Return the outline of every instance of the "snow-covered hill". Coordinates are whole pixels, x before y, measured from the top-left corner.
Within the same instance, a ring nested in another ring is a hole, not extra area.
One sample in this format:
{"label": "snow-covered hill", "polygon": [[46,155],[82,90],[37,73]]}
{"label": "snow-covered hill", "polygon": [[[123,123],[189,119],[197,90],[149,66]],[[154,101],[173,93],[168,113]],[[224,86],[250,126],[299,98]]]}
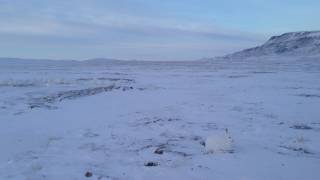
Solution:
{"label": "snow-covered hill", "polygon": [[272,37],[265,43],[263,45],[248,49],[228,55],[227,55],[222,58],[231,59],[235,59],[252,58],[270,56],[279,56],[288,57],[293,56],[297,57],[318,56],[320,57],[320,31],[305,31],[301,32],[293,32],[287,33],[277,36]]}

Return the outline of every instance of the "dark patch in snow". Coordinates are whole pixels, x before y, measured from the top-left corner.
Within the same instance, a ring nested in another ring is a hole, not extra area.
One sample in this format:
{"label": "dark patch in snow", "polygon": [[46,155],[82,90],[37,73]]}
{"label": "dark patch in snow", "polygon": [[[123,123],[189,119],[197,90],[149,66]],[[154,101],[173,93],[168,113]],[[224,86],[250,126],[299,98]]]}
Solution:
{"label": "dark patch in snow", "polygon": [[16,116],[26,113],[24,111],[19,111],[14,113],[12,114]]}
{"label": "dark patch in snow", "polygon": [[94,133],[89,130],[85,133],[84,132],[84,137],[91,138],[97,137],[100,135],[98,133]]}
{"label": "dark patch in snow", "polygon": [[37,85],[34,83],[22,83],[20,84],[13,84],[10,86],[15,87],[32,87]]}
{"label": "dark patch in snow", "polygon": [[290,127],[290,128],[294,129],[303,130],[310,130],[313,128],[305,124],[296,124]]}
{"label": "dark patch in snow", "polygon": [[95,79],[93,78],[80,78],[76,79],[76,81],[90,81]]}
{"label": "dark patch in snow", "polygon": [[120,86],[110,85],[112,86],[100,87],[90,88],[78,90],[63,91],[61,92],[43,97],[37,98],[33,98],[29,104],[30,109],[38,108],[42,108],[55,109],[51,104],[65,100],[69,100],[76,99],[82,97],[91,96],[105,92],[111,91],[114,90],[120,90],[125,91],[135,89],[132,87],[124,86]]}
{"label": "dark patch in snow", "polygon": [[271,74],[276,72],[266,71],[254,71],[250,73],[257,74]]}
{"label": "dark patch in snow", "polygon": [[200,141],[199,143],[203,146],[205,147],[206,144],[205,141]]}
{"label": "dark patch in snow", "polygon": [[132,83],[136,81],[134,79],[120,78],[112,78],[100,77],[98,78],[79,78],[75,80],[78,81],[90,81],[94,80],[105,81],[110,81],[114,82],[119,81],[128,82],[132,82]]}
{"label": "dark patch in snow", "polygon": [[299,86],[295,86],[291,87],[286,87],[286,89],[291,89],[296,90],[303,89],[303,87]]}
{"label": "dark patch in snow", "polygon": [[130,87],[126,86],[124,87],[122,87],[122,91],[133,90],[134,89],[131,85]]}
{"label": "dark patch in snow", "polygon": [[103,78],[98,78],[96,79],[101,80],[116,81],[120,81],[131,82],[135,82],[135,80],[133,79],[119,78],[107,78],[101,77]]}
{"label": "dark patch in snow", "polygon": [[162,155],[164,153],[164,149],[160,147],[158,148],[153,152],[156,154]]}
{"label": "dark patch in snow", "polygon": [[142,124],[146,125],[153,124],[158,124],[162,125],[159,123],[170,122],[179,121],[182,119],[176,118],[162,118],[155,117],[151,118],[144,118],[139,121],[146,121]]}
{"label": "dark patch in snow", "polygon": [[136,88],[141,91],[147,90],[147,88]]}
{"label": "dark patch in snow", "polygon": [[236,78],[241,78],[250,77],[247,75],[231,75],[227,77],[232,79]]}
{"label": "dark patch in snow", "polygon": [[84,174],[86,175],[84,176],[88,178],[93,176],[93,173],[88,171]]}
{"label": "dark patch in snow", "polygon": [[309,98],[320,98],[320,95],[314,94],[297,94],[299,95],[295,95],[297,96]]}
{"label": "dark patch in snow", "polygon": [[144,165],[144,166],[149,167],[159,166],[158,165],[160,164],[158,162],[148,161],[150,162],[146,162]]}
{"label": "dark patch in snow", "polygon": [[192,156],[192,154],[184,153],[186,152],[176,151],[168,151],[175,154],[180,155],[184,157]]}
{"label": "dark patch in snow", "polygon": [[301,147],[286,146],[282,145],[278,147],[284,148],[284,149],[293,151],[304,154],[314,154],[305,148]]}
{"label": "dark patch in snow", "polygon": [[59,108],[58,107],[49,105],[33,103],[34,104],[29,104],[29,108],[31,109],[38,108],[45,108],[50,110],[54,110]]}

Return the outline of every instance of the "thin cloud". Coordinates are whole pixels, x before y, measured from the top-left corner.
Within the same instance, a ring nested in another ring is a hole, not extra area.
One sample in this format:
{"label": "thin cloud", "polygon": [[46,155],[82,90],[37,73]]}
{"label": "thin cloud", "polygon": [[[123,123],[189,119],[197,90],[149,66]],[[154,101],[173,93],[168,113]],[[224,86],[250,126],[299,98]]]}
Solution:
{"label": "thin cloud", "polygon": [[[88,58],[98,56],[125,58],[130,58],[129,55],[136,59],[147,57],[149,60],[152,55],[158,59],[171,57],[178,59],[187,58],[179,53],[174,54],[174,50],[179,52],[188,51],[189,57],[188,59],[197,58],[202,51],[205,56],[213,56],[228,52],[238,47],[248,47],[263,41],[265,37],[261,35],[224,27],[217,25],[210,21],[197,18],[183,19],[175,17],[165,16],[160,16],[156,13],[142,12],[130,9],[132,7],[117,7],[118,4],[113,1],[105,1],[109,6],[98,6],[103,1],[46,1],[32,0],[28,1],[6,0],[0,8],[0,37],[12,42],[16,42],[17,47],[25,48],[27,43],[29,47],[49,47],[42,52],[44,56],[51,57],[51,54],[57,54],[64,58]],[[70,52],[80,51],[90,46],[91,51],[84,55],[83,52],[71,55]],[[74,49],[71,51],[70,47],[62,48],[67,44],[72,44]],[[106,52],[103,56],[101,53],[92,54],[99,51]],[[7,50],[3,48],[2,53],[6,55]],[[103,51],[103,49],[113,49],[113,51]],[[53,46],[57,52],[52,52]],[[142,54],[149,54],[146,56],[138,56]],[[189,53],[191,51],[197,51],[197,53]],[[4,46],[4,42],[0,42]]]}

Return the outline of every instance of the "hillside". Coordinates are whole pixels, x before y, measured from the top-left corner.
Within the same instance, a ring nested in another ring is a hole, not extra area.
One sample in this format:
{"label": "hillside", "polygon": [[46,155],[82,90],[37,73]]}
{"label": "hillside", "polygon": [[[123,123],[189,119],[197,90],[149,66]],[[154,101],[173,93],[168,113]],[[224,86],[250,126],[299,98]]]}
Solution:
{"label": "hillside", "polygon": [[288,57],[293,56],[303,57],[308,56],[320,56],[320,31],[304,31],[302,32],[293,32],[287,33],[277,36],[273,36],[265,43],[263,45],[248,49],[243,50],[235,53],[224,56],[223,58],[232,59],[239,59],[256,57],[271,56],[284,56]]}

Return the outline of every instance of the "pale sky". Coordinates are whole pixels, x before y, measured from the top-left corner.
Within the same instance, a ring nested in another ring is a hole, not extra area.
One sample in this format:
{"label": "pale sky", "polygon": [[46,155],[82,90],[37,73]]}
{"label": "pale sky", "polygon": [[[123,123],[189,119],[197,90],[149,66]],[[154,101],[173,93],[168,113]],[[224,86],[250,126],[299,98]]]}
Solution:
{"label": "pale sky", "polygon": [[261,44],[269,38],[269,36],[293,31],[312,30],[320,30],[320,0],[199,0],[0,0],[0,57],[38,58],[61,59],[87,59],[100,57],[122,59],[161,60],[190,60],[218,56]]}

